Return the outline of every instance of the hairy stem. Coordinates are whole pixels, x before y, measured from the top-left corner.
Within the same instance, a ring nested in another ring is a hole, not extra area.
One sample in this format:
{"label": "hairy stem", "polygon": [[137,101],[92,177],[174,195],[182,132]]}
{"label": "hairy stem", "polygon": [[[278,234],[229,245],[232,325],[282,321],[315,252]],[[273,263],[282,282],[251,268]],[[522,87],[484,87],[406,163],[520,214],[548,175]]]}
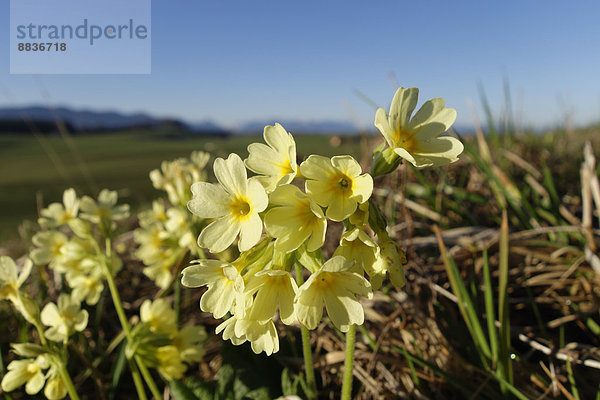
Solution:
{"label": "hairy stem", "polygon": [[350,325],[348,332],[346,334],[345,356],[344,367],[344,371],[342,389],[341,400],[350,400],[351,398],[353,364],[355,341],[355,337],[356,325],[352,324],[354,325]]}

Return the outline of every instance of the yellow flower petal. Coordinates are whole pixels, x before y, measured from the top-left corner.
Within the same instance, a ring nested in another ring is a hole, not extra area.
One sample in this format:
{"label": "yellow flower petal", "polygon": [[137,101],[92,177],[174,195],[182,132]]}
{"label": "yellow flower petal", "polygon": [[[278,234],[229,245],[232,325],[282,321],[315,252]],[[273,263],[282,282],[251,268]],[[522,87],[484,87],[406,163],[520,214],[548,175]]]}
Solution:
{"label": "yellow flower petal", "polygon": [[227,159],[218,158],[214,161],[213,170],[216,178],[229,194],[236,195],[245,193],[247,189],[247,173],[243,162],[237,154],[231,153]]}
{"label": "yellow flower petal", "polygon": [[227,214],[229,210],[227,206],[231,201],[231,196],[220,186],[216,184],[212,184],[205,182],[196,182],[190,187],[194,197],[187,203],[188,210],[192,213],[202,218],[217,218]]}
{"label": "yellow flower petal", "polygon": [[198,239],[198,245],[201,247],[206,247],[213,253],[218,253],[223,251],[231,245],[240,231],[240,225],[237,219],[229,217],[223,217],[213,222],[203,229]]}

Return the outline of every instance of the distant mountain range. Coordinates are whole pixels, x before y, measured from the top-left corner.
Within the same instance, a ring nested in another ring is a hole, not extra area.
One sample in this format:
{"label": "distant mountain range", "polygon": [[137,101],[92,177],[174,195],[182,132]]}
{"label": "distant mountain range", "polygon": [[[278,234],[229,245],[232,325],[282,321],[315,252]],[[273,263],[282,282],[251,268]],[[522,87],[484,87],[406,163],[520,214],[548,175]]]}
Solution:
{"label": "distant mountain range", "polygon": [[[23,119],[34,121],[37,128],[42,132],[51,132],[56,131],[56,121],[60,120],[66,124],[68,129],[75,133],[84,134],[88,132],[110,131],[140,128],[156,129],[163,128],[168,128],[182,132],[188,132],[194,134],[214,134],[218,135],[239,134],[261,134],[265,125],[272,125],[278,120],[290,132],[294,133],[346,134],[352,134],[360,131],[355,125],[347,121],[329,120],[287,120],[283,121],[276,119],[258,120],[241,123],[236,127],[227,129],[210,120],[198,122],[190,122],[175,118],[158,118],[145,113],[135,113],[131,114],[114,111],[97,111],[84,109],[79,110],[68,107],[27,106],[23,107],[0,108],[0,132],[27,132],[32,129]],[[470,131],[471,129],[463,127],[458,127],[460,132]]]}
{"label": "distant mountain range", "polygon": [[45,127],[59,120],[65,123],[70,128],[79,133],[98,131],[109,131],[136,128],[152,128],[169,127],[201,133],[205,132],[225,134],[229,132],[210,120],[191,124],[175,118],[159,118],[143,113],[128,114],[115,111],[76,110],[68,107],[59,107],[53,108],[42,106],[30,106],[24,107],[0,108],[0,122],[11,126],[22,122],[24,118],[41,124]]}
{"label": "distant mountain range", "polygon": [[[24,125],[23,118],[28,119],[44,126],[44,131],[48,131],[55,123],[57,119],[65,123],[69,128],[81,133],[99,131],[107,131],[137,128],[151,128],[170,127],[195,133],[240,134],[251,134],[262,133],[265,125],[274,124],[277,119],[245,122],[231,129],[227,129],[210,120],[199,122],[190,122],[175,118],[158,118],[145,113],[135,113],[131,114],[114,111],[79,110],[67,107],[27,106],[29,107],[20,107],[0,108],[0,125],[12,128],[19,124]],[[311,133],[338,134],[355,133],[358,129],[350,122],[330,120],[315,121],[289,120],[282,123],[287,130],[296,133]]]}

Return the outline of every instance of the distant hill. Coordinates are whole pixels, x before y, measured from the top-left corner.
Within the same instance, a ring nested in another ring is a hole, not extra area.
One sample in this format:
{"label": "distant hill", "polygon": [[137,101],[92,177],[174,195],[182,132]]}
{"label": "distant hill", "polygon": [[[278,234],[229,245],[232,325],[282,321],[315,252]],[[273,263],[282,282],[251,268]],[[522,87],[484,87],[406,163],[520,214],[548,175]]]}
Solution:
{"label": "distant hill", "polygon": [[36,125],[43,127],[40,131],[45,133],[57,130],[51,128],[57,119],[62,120],[74,133],[81,133],[99,131],[109,131],[138,128],[171,128],[181,131],[186,131],[193,133],[227,134],[227,131],[211,121],[202,122],[190,124],[175,118],[157,118],[144,113],[129,114],[113,111],[77,110],[65,107],[50,108],[43,106],[30,106],[24,107],[0,108],[0,132],[4,131],[23,132],[28,131],[28,127],[23,118],[34,121]]}
{"label": "distant hill", "polygon": [[[158,118],[146,113],[124,113],[116,111],[99,111],[84,109],[75,109],[68,107],[57,107],[53,109],[45,106],[30,106],[24,107],[0,108],[0,133],[6,132],[18,133],[31,131],[30,127],[23,121],[23,116],[35,122],[37,129],[43,133],[52,133],[57,131],[56,122],[57,118],[64,122],[70,131],[77,134],[83,134],[93,132],[111,131],[133,129],[163,129],[178,135],[184,136],[188,134],[219,135],[240,134],[262,134],[265,125],[272,125],[276,122],[280,122],[286,130],[294,134],[304,134],[302,133],[333,135],[346,135],[355,134],[361,130],[351,122],[342,120],[283,120],[279,118],[255,120],[244,122],[230,129],[226,129],[212,121],[190,122],[175,118]],[[467,134],[472,131],[472,127],[455,127],[462,134]],[[376,129],[372,126],[370,132],[375,133]]]}

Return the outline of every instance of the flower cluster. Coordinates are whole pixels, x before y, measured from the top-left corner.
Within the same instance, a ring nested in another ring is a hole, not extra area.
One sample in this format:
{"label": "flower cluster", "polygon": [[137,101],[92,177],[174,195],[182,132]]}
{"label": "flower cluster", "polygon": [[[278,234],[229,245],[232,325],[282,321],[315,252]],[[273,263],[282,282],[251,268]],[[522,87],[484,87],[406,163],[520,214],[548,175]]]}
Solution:
{"label": "flower cluster", "polygon": [[116,254],[112,253],[110,261],[106,259],[106,255],[101,251],[97,240],[94,234],[94,226],[100,232],[109,237],[113,234],[116,227],[116,222],[127,218],[129,214],[129,205],[117,205],[118,197],[116,191],[102,190],[96,200],[86,196],[78,200],[73,189],[67,189],[63,196],[64,204],[54,203],[41,211],[40,225],[50,229],[39,232],[33,236],[32,241],[35,247],[31,252],[30,257],[36,265],[47,265],[58,273],[64,276],[67,283],[72,289],[72,297],[80,302],[84,301],[89,305],[96,305],[104,288],[103,279],[103,270],[100,266],[104,264],[109,264],[113,275],[121,268],[122,262]]}
{"label": "flower cluster", "polygon": [[128,343],[126,355],[130,358],[137,355],[143,358],[148,366],[156,368],[163,377],[169,381],[182,378],[187,368],[187,364],[201,361],[204,354],[203,343],[207,337],[204,327],[195,325],[187,325],[181,329],[177,329],[176,314],[165,299],[158,299],[154,301],[145,300],[140,309],[140,321],[132,330],[132,341]]}
{"label": "flower cluster", "polygon": [[[371,176],[363,173],[359,164],[350,156],[328,158],[312,155],[298,166],[295,159],[295,141],[280,125],[265,127],[264,136],[267,145],[254,143],[249,146],[249,157],[245,162],[234,153],[226,159],[216,158],[213,169],[218,183],[196,182],[191,186],[193,197],[187,206],[193,214],[214,220],[199,234],[198,244],[214,253],[222,252],[236,241],[241,256],[232,262],[202,259],[183,271],[182,283],[189,287],[208,286],[208,291],[202,296],[200,308],[218,318],[231,314],[216,330],[237,345],[249,340],[254,351],[270,354],[279,350],[278,336],[274,323],[277,313],[284,324],[299,322],[312,329],[320,321],[324,304],[333,323],[344,332],[352,324],[362,324],[365,315],[356,295],[370,297],[372,293],[371,283],[363,277],[364,269],[355,260],[339,255],[324,263],[319,252],[325,240],[328,220],[347,221],[371,196],[373,185]],[[291,272],[296,261],[304,265],[313,274],[304,284],[298,285]],[[304,191],[291,183],[301,176],[304,181]],[[247,168],[259,175],[248,179]]]}
{"label": "flower cluster", "polygon": [[[88,312],[80,307],[82,302],[92,305],[97,303],[103,290],[106,273],[115,274],[122,266],[121,260],[111,251],[103,253],[97,237],[110,238],[114,235],[117,221],[122,220],[129,215],[129,206],[117,204],[118,197],[116,191],[102,190],[97,199],[86,196],[78,198],[73,188],[63,193],[63,202],[51,204],[40,212],[39,225],[45,229],[32,236],[33,247],[18,276],[15,261],[7,257],[0,257],[0,299],[8,299],[28,322],[35,326],[40,336],[41,345],[29,343],[12,344],[16,354],[26,358],[11,362],[8,366],[9,371],[2,379],[2,390],[11,391],[24,384],[27,394],[36,394],[45,386],[44,395],[50,399],[60,399],[66,397],[70,382],[65,381],[67,359],[66,345],[72,335],[85,329],[88,323]],[[56,303],[47,303],[40,312],[37,305],[22,288],[34,265],[41,267],[47,265],[63,278],[71,290],[61,292]]]}
{"label": "flower cluster", "polygon": [[25,358],[13,361],[7,367],[8,371],[4,376],[1,383],[2,389],[6,392],[12,391],[23,385],[27,394],[32,395],[36,395],[45,385],[44,394],[48,400],[57,400],[65,398],[67,394],[67,388],[65,383],[59,372],[60,365],[57,356],[58,355],[45,353],[42,347],[28,343],[24,344],[13,344],[12,346],[15,353]]}
{"label": "flower cluster", "polygon": [[202,181],[206,179],[204,168],[209,159],[209,154],[200,151],[192,153],[189,159],[185,158],[162,162],[161,170],[154,170],[149,174],[155,188],[166,191],[170,204],[162,199],[155,200],[152,205],[152,209],[141,212],[138,217],[140,226],[134,233],[134,239],[140,246],[135,255],[147,266],[143,271],[146,276],[153,280],[158,287],[165,290],[174,280],[173,267],[182,263],[185,255],[199,256],[201,249],[197,246],[194,232],[201,230],[204,225],[203,219],[189,213],[186,208],[186,204],[191,198],[190,186],[194,182]]}
{"label": "flower cluster", "polygon": [[[88,323],[88,311],[81,308],[84,301],[89,307],[97,304],[105,287],[109,287],[126,339],[126,356],[140,368],[153,367],[167,380],[182,379],[188,364],[200,361],[204,354],[203,343],[207,337],[203,327],[191,325],[178,329],[176,312],[171,308],[165,299],[147,300],[141,305],[139,322],[132,327],[125,317],[113,279],[123,264],[113,247],[118,228],[117,223],[129,217],[129,206],[118,204],[118,197],[115,191],[102,190],[96,198],[85,196],[79,199],[72,188],[64,192],[62,203],[54,203],[43,209],[39,221],[42,230],[32,237],[34,247],[20,269],[10,257],[0,257],[0,299],[9,300],[15,307],[38,331],[40,344],[27,343],[13,344],[14,353],[24,358],[11,361],[1,383],[3,391],[11,391],[23,385],[27,394],[36,394],[45,386],[44,395],[50,399],[62,399],[68,394],[73,398],[77,396],[67,370],[69,341],[71,337],[84,330]],[[188,252],[197,256],[200,250],[196,244],[194,224],[201,226],[201,221],[179,206],[167,206],[165,201],[157,200],[151,209],[140,214],[140,228],[133,233],[137,241],[142,243],[134,254],[148,265],[143,272],[155,280],[160,287],[166,288],[172,279],[170,267]],[[53,271],[60,286],[64,281],[68,287],[60,287],[57,302],[46,304],[41,311],[23,287],[34,265],[40,268],[48,267]],[[164,164],[167,171],[188,171],[184,179],[201,178],[202,153],[194,153],[192,162],[185,163],[180,160],[174,163],[178,168]],[[176,176],[170,176],[168,185],[182,185]],[[152,391],[155,384],[146,381]]]}
{"label": "flower cluster", "polygon": [[[249,156],[244,161],[236,154],[230,154],[227,159],[218,158],[214,161],[213,170],[218,183],[196,182],[190,187],[194,197],[186,204],[192,214],[212,221],[199,234],[198,245],[214,253],[222,252],[236,243],[241,255],[234,261],[199,259],[183,271],[182,284],[189,287],[207,286],[207,290],[201,298],[200,308],[218,318],[229,316],[216,330],[235,345],[249,341],[254,351],[269,354],[278,351],[279,343],[274,321],[278,317],[286,326],[297,322],[313,330],[322,319],[324,306],[331,322],[344,333],[353,325],[361,325],[364,320],[363,308],[357,296],[372,297],[372,291],[379,288],[388,274],[393,285],[404,286],[404,254],[387,234],[385,220],[372,196],[374,179],[349,155],[329,157],[311,155],[297,165],[295,140],[280,124],[264,128],[265,143],[254,143],[248,146]],[[443,98],[427,101],[411,120],[410,115],[416,106],[417,90],[400,88],[395,95],[389,115],[382,108],[377,112],[375,124],[383,133],[385,141],[374,153],[373,176],[389,173],[399,165],[400,156],[416,166],[438,165],[455,161],[463,148],[459,141],[447,136],[439,137],[454,121],[455,111],[444,107]],[[344,222],[345,230],[332,257],[326,261],[321,252],[330,222]],[[303,282],[305,270],[311,275]],[[247,169],[256,174],[249,178]]]}
{"label": "flower cluster", "polygon": [[163,161],[160,168],[150,172],[150,178],[155,188],[166,191],[171,204],[184,207],[191,198],[189,188],[193,182],[204,181],[207,177],[204,169],[210,158],[209,154],[201,151],[196,151],[191,154],[190,158],[182,158],[171,161]]}
{"label": "flower cluster", "polygon": [[[2,256],[0,260],[0,300],[5,299],[9,300],[28,322],[36,326],[41,334],[42,346],[30,343],[12,344],[13,349],[17,355],[25,358],[12,361],[7,367],[8,371],[1,380],[2,391],[10,392],[23,385],[27,394],[33,395],[37,393],[45,386],[44,395],[49,399],[63,399],[67,394],[67,386],[59,371],[64,368],[66,361],[63,354],[56,344],[48,343],[46,339],[59,343],[65,343],[71,335],[86,328],[88,320],[87,311],[80,309],[80,301],[68,294],[61,294],[58,300],[58,304],[48,303],[40,313],[36,303],[23,291],[21,287],[30,274],[33,264],[28,258],[25,262],[20,272],[17,276],[17,265],[10,257]],[[42,333],[42,325],[50,327]]]}

